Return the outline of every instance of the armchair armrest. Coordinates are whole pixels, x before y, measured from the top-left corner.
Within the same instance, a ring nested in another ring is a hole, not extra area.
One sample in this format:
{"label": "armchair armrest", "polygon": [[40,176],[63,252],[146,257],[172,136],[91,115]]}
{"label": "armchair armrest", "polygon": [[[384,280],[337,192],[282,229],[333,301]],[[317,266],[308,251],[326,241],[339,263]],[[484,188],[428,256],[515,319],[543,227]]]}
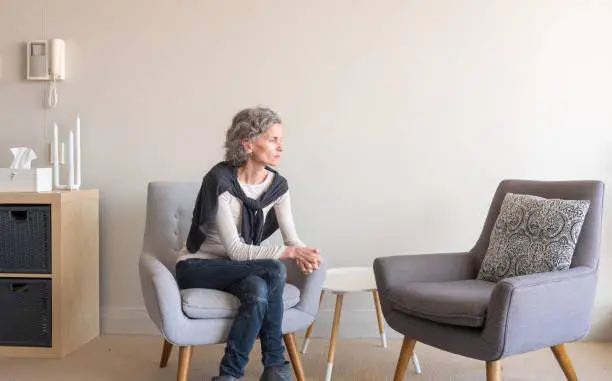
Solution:
{"label": "armchair armrest", "polygon": [[495,286],[490,300],[483,334],[483,338],[490,343],[497,343],[502,356],[522,353],[580,339],[584,337],[588,331],[594,302],[597,278],[596,270],[586,267],[576,267],[569,270],[520,276],[502,280]]}
{"label": "armchair armrest", "polygon": [[180,293],[174,277],[168,269],[161,261],[151,254],[145,252],[141,255],[139,263],[139,273],[141,284],[141,289],[147,311],[151,319],[165,337],[172,343],[173,332],[178,330],[187,323],[187,319],[183,313]]}
{"label": "armchair armrest", "polygon": [[321,291],[326,277],[327,264],[325,260],[323,260],[318,269],[309,275],[303,274],[294,260],[282,260],[286,267],[287,271],[287,282],[295,286],[300,289],[300,301],[294,308],[304,312],[314,317],[317,315],[318,311]]}
{"label": "armchair armrest", "polygon": [[429,254],[392,256],[376,258],[373,264],[378,290],[382,293],[394,287],[411,282],[439,282],[472,279],[476,276],[475,263],[475,258],[469,253],[443,253],[441,254]]}

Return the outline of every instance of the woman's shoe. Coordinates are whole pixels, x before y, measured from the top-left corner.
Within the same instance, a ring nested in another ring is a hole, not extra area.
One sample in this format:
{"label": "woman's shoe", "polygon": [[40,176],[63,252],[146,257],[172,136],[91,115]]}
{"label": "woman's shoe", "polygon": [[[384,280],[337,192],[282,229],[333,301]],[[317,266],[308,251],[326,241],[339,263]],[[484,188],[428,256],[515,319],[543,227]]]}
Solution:
{"label": "woman's shoe", "polygon": [[292,381],[290,362],[286,361],[285,360],[285,364],[280,365],[265,367],[264,371],[261,376],[259,381]]}

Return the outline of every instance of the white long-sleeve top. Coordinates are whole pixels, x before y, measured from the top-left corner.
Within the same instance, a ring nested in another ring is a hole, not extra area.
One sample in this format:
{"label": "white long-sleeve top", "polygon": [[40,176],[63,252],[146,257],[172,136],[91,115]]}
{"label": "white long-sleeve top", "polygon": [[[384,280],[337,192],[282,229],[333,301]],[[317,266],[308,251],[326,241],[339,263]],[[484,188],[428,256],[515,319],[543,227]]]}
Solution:
{"label": "white long-sleeve top", "polygon": [[[185,245],[180,251],[177,260],[178,261],[190,258],[201,258],[205,259],[226,257],[232,260],[248,260],[270,258],[278,259],[283,253],[287,246],[302,247],[306,246],[300,239],[297,233],[292,212],[290,195],[289,191],[267,206],[263,210],[265,217],[273,207],[274,208],[284,245],[276,246],[260,246],[245,244],[240,235],[242,206],[242,201],[226,191],[218,196],[218,209],[215,222],[205,227],[206,237],[198,252],[192,254],[188,252]],[[268,172],[265,181],[259,184],[246,184],[239,181],[240,186],[247,197],[258,199],[270,185],[274,176],[273,172]]]}

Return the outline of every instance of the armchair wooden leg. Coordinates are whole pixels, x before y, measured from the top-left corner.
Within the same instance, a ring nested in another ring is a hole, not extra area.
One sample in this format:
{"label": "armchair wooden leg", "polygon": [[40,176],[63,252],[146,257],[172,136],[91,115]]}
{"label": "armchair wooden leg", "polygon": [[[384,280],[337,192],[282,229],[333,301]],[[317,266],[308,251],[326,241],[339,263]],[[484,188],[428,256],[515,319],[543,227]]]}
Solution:
{"label": "armchair wooden leg", "polygon": [[193,350],[193,346],[179,346],[179,364],[177,381],[188,381],[188,377],[191,363],[191,359]]}
{"label": "armchair wooden leg", "polygon": [[160,368],[164,368],[167,366],[169,358],[170,355],[173,347],[173,345],[166,340],[164,339],[162,354],[160,362]]}
{"label": "armchair wooden leg", "polygon": [[[310,326],[307,329],[301,351],[302,354],[305,354],[307,350],[310,339],[314,325],[316,320],[314,320]],[[321,304],[324,294],[324,290],[322,290],[320,296],[319,305]]]}
{"label": "armchair wooden leg", "polygon": [[298,381],[306,381],[306,379],[300,356],[297,349],[295,334],[292,333],[283,335],[284,341],[288,351],[290,358],[296,377]]}
{"label": "armchair wooden leg", "polygon": [[487,381],[502,381],[502,363],[501,359],[496,361],[488,361],[486,364],[486,376]]}
{"label": "armchair wooden leg", "polygon": [[578,379],[571,361],[564,344],[562,344],[551,347],[552,351],[563,371],[568,381],[578,381]]}
{"label": "armchair wooden leg", "polygon": [[416,340],[411,339],[404,337],[398,361],[396,368],[394,377],[393,381],[403,381],[406,371],[408,365],[411,358],[413,354],[414,348],[416,344]]}

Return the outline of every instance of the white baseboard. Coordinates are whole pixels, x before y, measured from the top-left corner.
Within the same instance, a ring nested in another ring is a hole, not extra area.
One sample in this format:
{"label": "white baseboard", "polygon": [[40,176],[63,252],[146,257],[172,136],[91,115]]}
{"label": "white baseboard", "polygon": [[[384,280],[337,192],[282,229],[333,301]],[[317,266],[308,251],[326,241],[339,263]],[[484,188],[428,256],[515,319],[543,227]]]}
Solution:
{"label": "white baseboard", "polygon": [[[377,317],[375,309],[353,309],[347,310],[343,309],[340,320],[338,335],[340,338],[351,339],[379,339],[380,335],[378,325]],[[312,337],[330,337],[333,324],[334,310],[330,309],[324,309],[319,311],[315,324],[313,328]],[[402,338],[400,334],[393,330],[385,323],[385,332],[388,338]]]}
{"label": "white baseboard", "polygon": [[150,319],[144,307],[107,307],[101,309],[101,331],[105,334],[119,334],[152,335],[159,335],[160,332]]}
{"label": "white baseboard", "polygon": [[591,327],[584,341],[612,341],[612,309],[606,308],[597,308],[594,312],[593,318],[591,323]]}
{"label": "white baseboard", "polygon": [[[159,335],[159,331],[149,318],[144,308],[126,308],[108,307],[102,309],[101,325],[103,334],[130,334]],[[376,314],[375,310],[360,309],[342,310],[339,332],[339,337],[346,339],[376,339],[380,337],[378,329]],[[598,309],[595,313],[590,331],[584,341],[612,341],[612,312],[608,309]],[[330,337],[333,320],[333,309],[323,309],[319,313],[313,329],[312,337]],[[385,331],[389,339],[399,338],[403,337],[385,324]],[[303,335],[303,332],[298,332],[298,336]]]}

